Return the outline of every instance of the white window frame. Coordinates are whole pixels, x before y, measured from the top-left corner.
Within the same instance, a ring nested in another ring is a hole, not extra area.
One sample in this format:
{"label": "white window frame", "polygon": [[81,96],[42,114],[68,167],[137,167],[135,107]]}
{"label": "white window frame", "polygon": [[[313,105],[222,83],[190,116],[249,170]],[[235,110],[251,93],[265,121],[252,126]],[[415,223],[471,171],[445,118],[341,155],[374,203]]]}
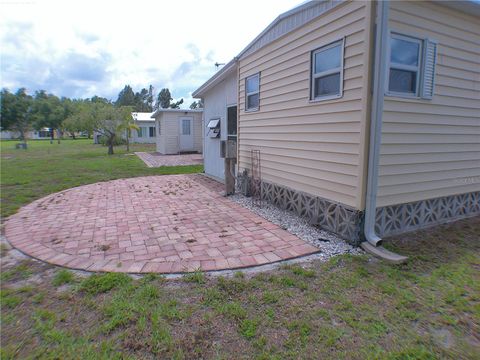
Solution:
{"label": "white window frame", "polygon": [[[191,119],[183,118],[181,122],[181,135],[190,136],[191,136],[193,131],[192,126],[193,121]],[[189,127],[188,125],[188,130],[189,130],[188,134],[185,134],[184,131],[185,129],[184,124],[186,124],[185,121],[188,121]]]}
{"label": "white window frame", "polygon": [[[402,34],[396,32],[390,31],[388,42],[387,64],[386,89],[386,95],[390,96],[412,98],[420,98],[421,81],[423,77],[422,70],[423,66],[424,44],[424,40],[418,37]],[[419,45],[418,59],[417,66],[394,63],[391,62],[391,43],[393,38],[399,39],[404,41],[408,41]],[[415,93],[411,93],[394,91],[390,91],[390,72],[392,68],[405,71],[416,72],[416,86]]]}
{"label": "white window frame", "polygon": [[[248,112],[258,111],[260,107],[260,72],[257,73],[252,75],[245,78],[245,111]],[[247,81],[252,78],[255,78],[253,77],[258,77],[258,87],[257,91],[251,92],[247,92]],[[258,106],[256,107],[248,108],[248,100],[249,96],[255,95],[258,94]]]}
{"label": "white window frame", "polygon": [[[311,64],[310,87],[310,102],[315,102],[336,99],[343,97],[344,63],[344,50],[345,38],[342,38],[331,43],[316,49],[311,54]],[[315,73],[315,55],[322,52],[330,49],[339,45],[339,43],[341,47],[340,62],[340,66],[336,68],[330,69],[319,73]],[[315,80],[318,78],[328,76],[339,72],[340,76],[339,92],[338,94],[319,96],[315,97]]]}

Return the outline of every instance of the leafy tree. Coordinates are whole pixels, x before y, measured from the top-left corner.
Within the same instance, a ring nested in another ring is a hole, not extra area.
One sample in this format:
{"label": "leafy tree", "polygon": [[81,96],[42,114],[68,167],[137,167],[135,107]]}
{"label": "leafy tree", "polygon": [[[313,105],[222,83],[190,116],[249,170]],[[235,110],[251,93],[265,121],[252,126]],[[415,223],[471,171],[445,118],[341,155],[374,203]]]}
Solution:
{"label": "leafy tree", "polygon": [[154,87],[151,85],[149,85],[148,94],[147,93],[146,104],[147,112],[151,112],[153,111],[154,103]]}
{"label": "leafy tree", "polygon": [[195,101],[190,105],[190,109],[199,109],[203,108],[203,101],[201,100],[197,101]]}
{"label": "leafy tree", "polygon": [[97,96],[96,94],[95,96],[93,96],[90,100],[90,102],[95,103],[101,103],[108,104],[111,102],[105,98]]}
{"label": "leafy tree", "polygon": [[59,98],[52,94],[47,94],[45,90],[35,91],[35,94],[33,104],[33,112],[35,121],[34,126],[38,130],[45,127],[50,128],[51,143],[54,139],[54,130],[57,129],[58,133],[62,123],[65,118],[65,110]]}
{"label": "leafy tree", "polygon": [[82,125],[82,121],[80,113],[75,113],[66,118],[62,124],[64,128],[71,136],[74,140],[76,138],[75,135],[78,131],[79,132],[83,131]]}
{"label": "leafy tree", "polygon": [[114,105],[121,106],[135,106],[136,104],[136,97],[134,92],[130,85],[125,85],[124,89],[119,92],[117,100]]}
{"label": "leafy tree", "polygon": [[[63,108],[63,120],[61,125],[62,129],[63,130],[61,131],[66,130],[65,125],[65,120],[75,112],[74,103],[71,99],[64,97],[63,96],[60,100],[61,104]],[[74,140],[75,138],[75,132],[70,132],[71,135]],[[77,130],[80,131],[82,130]]]}
{"label": "leafy tree", "polygon": [[108,148],[108,154],[111,155],[114,153],[113,146],[116,138],[125,128],[125,123],[131,119],[131,112],[132,108],[127,106],[115,107],[110,104],[100,104],[100,108],[96,109],[97,113],[95,115],[95,124],[94,129],[105,137]]}
{"label": "leafy tree", "polygon": [[175,102],[171,102],[170,104],[170,108],[175,109],[181,108],[180,107],[180,105],[183,104],[184,101],[182,97],[179,101]]}
{"label": "leafy tree", "polygon": [[10,93],[7,89],[2,89],[1,93],[1,107],[0,114],[1,128],[7,130],[18,132],[20,140],[22,140],[26,145],[26,133],[31,129],[34,118],[33,115],[33,100],[31,96],[27,94],[25,88],[19,88],[15,94]]}
{"label": "leafy tree", "polygon": [[120,125],[119,129],[125,131],[126,135],[126,149],[128,153],[129,151],[129,140],[131,136],[131,131],[134,130],[139,130],[139,128],[134,122],[134,120],[131,113],[131,108],[127,109],[121,110],[124,111],[130,110],[130,116],[123,116],[123,113],[121,116],[124,120],[122,124]]}
{"label": "leafy tree", "polygon": [[124,89],[119,93],[117,100],[114,105],[121,106],[130,106],[137,112],[149,112],[153,111],[154,89],[151,84],[148,89],[143,88],[138,92],[134,92],[130,85],[125,85]]}
{"label": "leafy tree", "polygon": [[63,128],[68,132],[69,132],[73,139],[75,139],[75,133],[86,131],[88,138],[91,138],[93,131],[94,122],[89,109],[98,103],[93,103],[87,100],[71,100],[69,106],[69,113],[65,119],[62,124]]}
{"label": "leafy tree", "polygon": [[163,88],[159,93],[158,95],[156,107],[157,109],[162,108],[169,108],[170,106],[171,100],[173,100],[173,97],[172,99],[171,94],[168,88]]}

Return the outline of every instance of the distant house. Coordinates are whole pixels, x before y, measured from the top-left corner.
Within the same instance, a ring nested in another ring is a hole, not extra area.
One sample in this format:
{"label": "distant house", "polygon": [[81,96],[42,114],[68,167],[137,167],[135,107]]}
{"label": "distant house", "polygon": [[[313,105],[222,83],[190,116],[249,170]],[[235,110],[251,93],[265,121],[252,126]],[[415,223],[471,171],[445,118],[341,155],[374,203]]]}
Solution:
{"label": "distant house", "polygon": [[[44,128],[40,130],[31,130],[26,133],[27,140],[28,139],[34,140],[45,139],[50,139],[50,132],[48,128]],[[18,132],[17,132],[5,130],[0,132],[0,138],[3,140],[14,140],[19,139],[20,135]]]}
{"label": "distant house", "polygon": [[202,143],[202,110],[170,109],[164,109],[162,108],[153,113],[152,117],[155,121],[157,134],[156,145],[157,152],[164,154],[175,154],[191,152],[201,153],[203,148]]}
{"label": "distant house", "polygon": [[[219,140],[237,136],[237,175],[242,184],[249,183],[252,171],[251,150],[259,150],[263,198],[283,208],[297,212],[318,226],[336,233],[356,244],[366,239],[373,246],[379,245],[382,237],[466,217],[480,215],[480,3],[471,1],[351,1],[330,0],[307,2],[279,16],[239,54],[192,94],[204,100],[205,172],[223,179],[223,163],[219,153]],[[218,120],[219,137],[207,136]],[[238,119],[237,132],[228,127]],[[229,110],[237,108],[236,118]]]}
{"label": "distant house", "polygon": [[[153,112],[132,112],[132,117],[134,124],[138,126],[140,130],[131,130],[130,143],[148,143],[155,144],[157,135],[156,129],[155,120],[151,118]],[[100,144],[101,133],[95,131],[93,136],[95,144]],[[126,139],[126,131],[122,136],[122,138]]]}
{"label": "distant house", "polygon": [[133,130],[132,132],[131,143],[156,143],[156,131],[155,120],[151,118],[153,113],[149,112],[132,112],[132,118],[134,119],[134,123],[139,127],[139,131]]}

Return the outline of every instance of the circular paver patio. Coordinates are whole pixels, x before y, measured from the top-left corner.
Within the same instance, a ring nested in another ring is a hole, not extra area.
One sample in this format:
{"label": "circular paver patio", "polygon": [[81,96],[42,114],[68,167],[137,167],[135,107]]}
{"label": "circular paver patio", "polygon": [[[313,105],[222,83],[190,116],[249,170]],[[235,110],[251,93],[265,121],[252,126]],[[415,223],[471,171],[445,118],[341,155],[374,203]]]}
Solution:
{"label": "circular paver patio", "polygon": [[240,268],[265,264],[318,252],[318,249],[237,204],[222,196],[222,184],[198,174],[186,175],[155,176],[116,180],[77,187],[42,198],[22,208],[7,220],[5,227],[6,238],[13,246],[32,257],[54,264],[71,268],[93,271],[176,273],[198,270],[205,271]]}

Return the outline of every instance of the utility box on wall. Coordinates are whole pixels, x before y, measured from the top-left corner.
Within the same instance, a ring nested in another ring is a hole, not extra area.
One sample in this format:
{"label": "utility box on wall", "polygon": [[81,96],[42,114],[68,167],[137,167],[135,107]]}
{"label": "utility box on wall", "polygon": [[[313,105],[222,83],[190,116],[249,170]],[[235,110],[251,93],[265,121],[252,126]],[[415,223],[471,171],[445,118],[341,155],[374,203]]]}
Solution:
{"label": "utility box on wall", "polygon": [[220,143],[220,156],[221,158],[230,159],[236,159],[237,157],[237,142],[234,140],[222,140]]}

